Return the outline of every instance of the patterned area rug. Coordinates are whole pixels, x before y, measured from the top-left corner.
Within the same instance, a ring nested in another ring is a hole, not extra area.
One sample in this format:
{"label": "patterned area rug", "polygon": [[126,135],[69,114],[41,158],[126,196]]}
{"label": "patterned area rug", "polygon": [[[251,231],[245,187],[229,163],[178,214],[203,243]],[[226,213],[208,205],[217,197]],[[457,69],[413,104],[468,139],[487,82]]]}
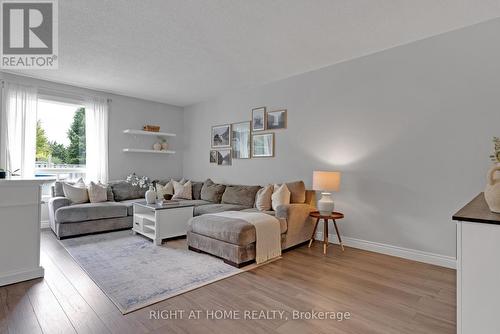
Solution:
{"label": "patterned area rug", "polygon": [[60,241],[66,249],[76,261],[113,302],[123,314],[130,312],[228,277],[244,271],[226,264],[220,259],[205,254],[201,254],[186,250],[169,248],[166,243],[162,246],[156,246],[150,241],[138,235],[132,235],[130,230],[81,237]]}

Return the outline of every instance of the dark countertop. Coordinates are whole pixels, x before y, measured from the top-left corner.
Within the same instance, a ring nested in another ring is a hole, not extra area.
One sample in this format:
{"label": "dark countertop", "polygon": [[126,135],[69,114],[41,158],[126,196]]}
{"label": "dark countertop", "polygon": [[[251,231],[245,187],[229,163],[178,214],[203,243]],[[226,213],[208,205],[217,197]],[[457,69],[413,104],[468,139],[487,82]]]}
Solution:
{"label": "dark countertop", "polygon": [[452,217],[453,220],[462,221],[500,225],[500,214],[491,212],[484,198],[484,193],[481,193],[456,213]]}

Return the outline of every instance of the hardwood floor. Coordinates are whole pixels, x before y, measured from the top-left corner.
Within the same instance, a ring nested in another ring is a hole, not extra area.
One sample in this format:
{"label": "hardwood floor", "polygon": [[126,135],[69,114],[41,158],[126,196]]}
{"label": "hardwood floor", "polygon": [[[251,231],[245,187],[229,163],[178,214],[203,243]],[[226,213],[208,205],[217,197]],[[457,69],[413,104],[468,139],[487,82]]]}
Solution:
{"label": "hardwood floor", "polygon": [[[286,253],[281,260],[209,285],[123,316],[114,305],[62,247],[50,231],[43,231],[42,236],[42,264],[47,272],[44,279],[33,280],[0,288],[0,334],[9,333],[135,333],[319,333],[456,333],[455,270],[448,269],[347,247],[343,253],[338,246],[329,246],[327,256],[323,256],[320,242],[316,242],[311,249],[305,246]],[[248,320],[220,320],[206,319],[206,310],[239,310],[242,317],[245,310],[283,310],[290,319]],[[321,311],[350,312],[351,318],[347,320],[291,320],[293,310],[304,311]],[[174,319],[150,320],[150,310],[184,310],[183,319]],[[201,310],[201,320],[186,319],[192,310]],[[185,247],[185,240],[170,241],[168,246]]]}

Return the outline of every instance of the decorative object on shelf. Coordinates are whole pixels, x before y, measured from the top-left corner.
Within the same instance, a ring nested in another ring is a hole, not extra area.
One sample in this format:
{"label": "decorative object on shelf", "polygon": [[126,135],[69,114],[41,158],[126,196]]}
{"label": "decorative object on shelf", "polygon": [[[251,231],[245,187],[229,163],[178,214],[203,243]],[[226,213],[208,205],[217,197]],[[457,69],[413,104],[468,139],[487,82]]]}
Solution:
{"label": "decorative object on shelf", "polygon": [[275,129],[286,129],[287,125],[287,110],[283,109],[284,110],[278,110],[267,112],[267,128],[268,130]]}
{"label": "decorative object on shelf", "polygon": [[213,126],[211,132],[211,144],[213,148],[217,148],[230,147],[231,143],[231,128],[230,124],[224,124],[226,125]]}
{"label": "decorative object on shelf", "polygon": [[319,211],[321,215],[329,215],[333,213],[334,207],[334,202],[331,196],[331,191],[338,191],[340,187],[341,176],[340,172],[334,171],[313,171],[313,190],[320,191],[322,192],[322,198],[318,202],[317,206]]}
{"label": "decorative object on shelf", "polygon": [[149,187],[150,183],[150,179],[146,176],[142,176],[140,177],[138,176],[134,173],[131,174],[126,177],[126,182],[130,183],[131,185],[140,187],[141,188],[145,188]]}
{"label": "decorative object on shelf", "polygon": [[156,193],[155,189],[153,185],[150,185],[149,188],[149,190],[145,192],[145,197],[147,204],[155,204],[156,202]]}
{"label": "decorative object on shelf", "polygon": [[498,137],[493,137],[494,151],[495,152],[491,155],[490,156],[491,160],[495,163],[500,163],[500,138]]}
{"label": "decorative object on shelf", "polygon": [[258,107],[260,108],[256,108],[252,109],[252,131],[261,131],[265,130],[266,122],[266,107]]}
{"label": "decorative object on shelf", "polygon": [[169,146],[167,142],[163,137],[160,141],[161,145],[161,150],[163,151],[167,151]]}
{"label": "decorative object on shelf", "polygon": [[6,171],[4,169],[0,169],[0,179],[5,179],[6,177]]}
{"label": "decorative object on shelf", "polygon": [[252,157],[274,157],[274,133],[267,133],[263,134],[252,134]]}
{"label": "decorative object on shelf", "polygon": [[216,150],[210,150],[210,163],[217,164],[217,155],[218,155]]}
{"label": "decorative object on shelf", "polygon": [[232,148],[233,158],[238,159],[246,159],[250,158],[251,138],[251,121],[235,123],[231,124],[232,134]]}
{"label": "decorative object on shelf", "polygon": [[217,153],[217,164],[221,166],[230,166],[232,163],[232,154],[230,149],[225,149],[223,150],[218,150]]}
{"label": "decorative object on shelf", "polygon": [[154,125],[144,125],[143,128],[144,131],[153,132],[159,132],[160,130],[160,126]]}
{"label": "decorative object on shelf", "polygon": [[153,149],[156,151],[161,151],[162,149],[162,144],[160,142],[156,142],[153,146]]}

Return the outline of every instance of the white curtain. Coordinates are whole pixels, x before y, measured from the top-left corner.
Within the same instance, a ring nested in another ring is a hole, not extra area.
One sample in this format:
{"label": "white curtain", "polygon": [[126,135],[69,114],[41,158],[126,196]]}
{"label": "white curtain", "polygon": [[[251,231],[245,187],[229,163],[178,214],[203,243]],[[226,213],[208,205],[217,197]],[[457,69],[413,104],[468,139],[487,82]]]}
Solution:
{"label": "white curtain", "polygon": [[35,176],[36,135],[37,107],[37,92],[36,88],[5,82],[2,103],[2,136],[0,140],[1,146],[1,167],[12,172],[19,169],[18,173],[24,178],[31,178]]}
{"label": "white curtain", "polygon": [[96,97],[86,101],[85,106],[86,136],[86,178],[87,182],[93,181],[96,182],[100,181],[105,184],[108,180],[108,112],[108,103],[106,99]]}

